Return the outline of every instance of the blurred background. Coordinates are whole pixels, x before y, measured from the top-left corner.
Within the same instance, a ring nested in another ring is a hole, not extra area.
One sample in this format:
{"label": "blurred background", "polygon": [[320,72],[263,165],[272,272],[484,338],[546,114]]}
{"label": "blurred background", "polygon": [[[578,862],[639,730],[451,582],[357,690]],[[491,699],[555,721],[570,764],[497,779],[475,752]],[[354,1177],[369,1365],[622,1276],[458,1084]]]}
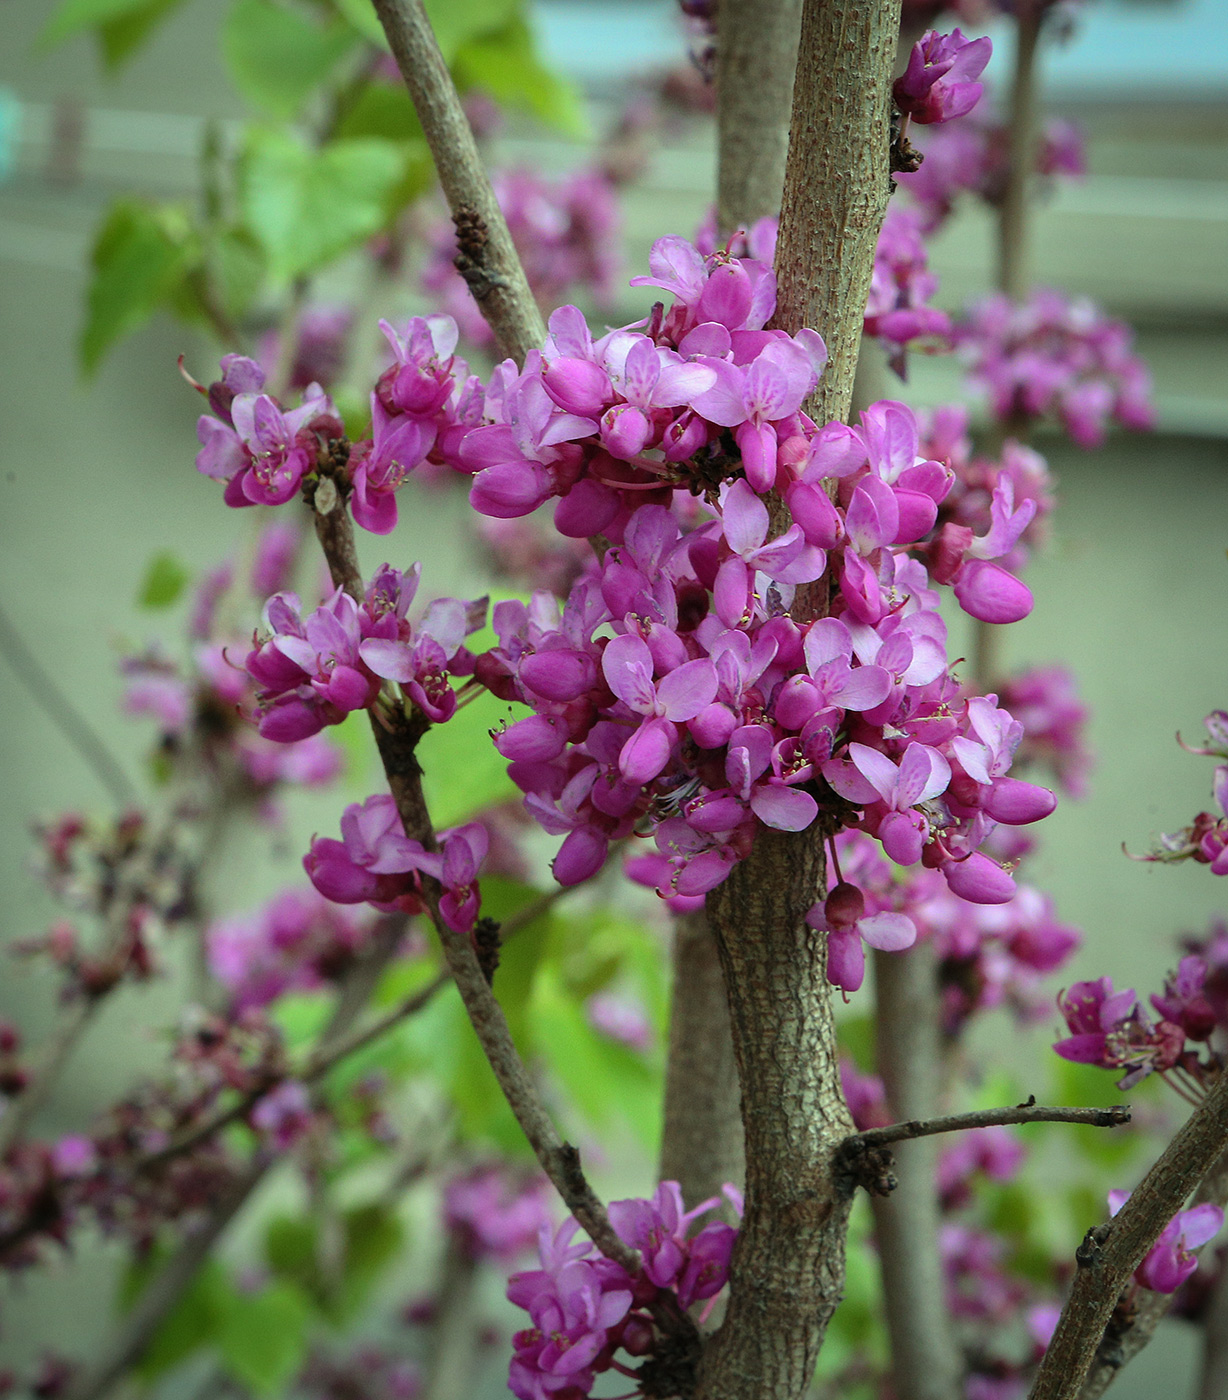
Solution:
{"label": "blurred background", "polygon": [[[1206,712],[1228,704],[1228,561],[1228,8],[1218,0],[1103,0],[1080,8],[1069,42],[1044,56],[1045,110],[1079,124],[1086,140],[1087,175],[1055,185],[1034,215],[1034,280],[1093,297],[1109,314],[1129,320],[1154,378],[1158,426],[1152,434],[1115,434],[1101,451],[1083,451],[1055,433],[1037,439],[1059,481],[1053,541],[1030,569],[1036,611],[1007,636],[1005,665],[1060,663],[1071,668],[1088,707],[1095,762],[1086,799],[1064,802],[1047,825],[1031,878],[1055,896],[1060,917],[1084,930],[1085,945],[1064,980],[1112,973],[1117,985],[1156,989],[1175,960],[1174,934],[1201,931],[1225,906],[1219,885],[1199,868],[1169,869],[1123,859],[1208,804],[1209,766],[1175,747],[1175,731],[1196,742]],[[113,342],[87,375],[79,356],[91,251],[103,212],[118,195],[191,202],[202,198],[201,147],[231,139],[253,107],[220,54],[215,0],[186,0],[118,71],[108,71],[89,33],[46,45],[44,0],[6,0],[0,12],[0,313],[6,356],[0,383],[0,607],[132,774],[141,772],[152,729],[122,716],[118,657],[162,633],[173,646],[175,623],[137,605],[151,556],[169,549],[195,577],[235,550],[236,520],[193,468],[197,401],[175,369],[179,354],[201,381],[212,377],[216,340],[160,312]],[[542,59],[574,80],[578,100],[566,133],[513,110],[487,140],[492,165],[530,167],[553,177],[586,165],[645,77],[687,67],[687,39],[670,0],[538,0],[531,17]],[[1,935],[8,941],[41,932],[56,910],[30,866],[29,820],[67,809],[105,809],[108,796],[0,655],[0,748],[5,794],[0,816]],[[712,124],[686,103],[650,134],[642,168],[621,192],[625,266],[604,316],[614,325],[643,315],[644,296],[625,286],[659,235],[694,231],[714,199]],[[49,1345],[84,1355],[109,1323],[118,1262],[99,1242],[9,1286],[0,1300],[0,1357],[22,1367]],[[41,1124],[49,1133],[79,1130],[101,1093],[158,1062],[156,1028],[183,992],[175,977],[120,994],[82,1046]],[[422,560],[432,591],[477,594],[463,492],[423,491],[391,541],[363,539],[365,562]],[[210,891],[219,909],[244,909],[294,875],[308,837],[335,829],[336,797],[297,800],[281,833],[234,839]],[[954,311],[989,287],[994,255],[990,213],[967,201],[934,243],[935,305]],[[1181,1396],[1193,1363],[1183,1329],[1171,1323],[1114,1393]],[[48,982],[7,961],[0,969],[0,1011],[36,1039],[55,1011]],[[1028,1093],[1053,1025],[1018,1032],[999,1013],[983,1030]],[[912,356],[908,386],[892,391],[919,407],[965,394],[952,358]],[[403,272],[383,281],[369,319],[428,309],[410,249]],[[362,272],[344,261],[324,278],[324,291],[351,297]],[[486,1394],[501,1394],[504,1357],[496,1348]],[[987,75],[1009,71],[1005,40]],[[404,1292],[424,1265],[407,1258]]]}

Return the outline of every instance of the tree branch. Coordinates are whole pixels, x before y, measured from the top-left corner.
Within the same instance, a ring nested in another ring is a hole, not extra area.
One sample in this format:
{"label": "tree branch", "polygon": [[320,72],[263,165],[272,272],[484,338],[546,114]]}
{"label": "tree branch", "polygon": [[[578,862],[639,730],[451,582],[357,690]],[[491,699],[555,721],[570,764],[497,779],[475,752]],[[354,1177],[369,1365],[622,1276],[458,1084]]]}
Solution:
{"label": "tree branch", "polygon": [[717,178],[718,235],[722,239],[762,217],[779,215],[785,172],[802,0],[721,0],[717,20],[717,123],[719,156]]}
{"label": "tree branch", "polygon": [[992,1126],[1042,1122],[1078,1124],[1110,1128],[1128,1123],[1131,1118],[1129,1107],[1123,1105],[1106,1108],[1050,1107],[1037,1105],[1032,1101],[1013,1107],[996,1108],[943,1116],[921,1121],[912,1120],[854,1134],[850,1141],[865,1147],[880,1147],[899,1142],[945,1133]]}
{"label": "tree branch", "polygon": [[541,347],[545,338],[545,327],[481,159],[477,146],[421,0],[372,0],[422,126],[456,225],[460,250],[456,263],[494,334],[500,353],[522,363],[528,350]]}
{"label": "tree branch", "polygon": [[[939,1209],[935,1179],[938,1150],[918,1132],[899,1139],[897,1188],[887,1196],[872,1194],[894,1386],[898,1400],[957,1400],[962,1380],[962,1361],[950,1328],[938,1241]],[[924,940],[905,952],[874,953],[876,1001],[876,1062],[892,1113],[898,1116],[933,1114],[939,1098],[939,1006],[936,959],[932,941]]]}
{"label": "tree branch", "polygon": [[[1161,1320],[1168,1314],[1173,1300],[1171,1296],[1138,1289],[1124,1328],[1115,1327],[1120,1310],[1106,1331],[1078,1400],[1098,1400],[1128,1362],[1149,1344]],[[1216,1400],[1228,1391],[1228,1288],[1224,1288],[1225,1273],[1215,1288],[1205,1321],[1203,1385],[1201,1400]],[[1223,1207],[1228,1203],[1228,1152],[1216,1161],[1199,1186],[1194,1198],[1195,1204],[1210,1203]],[[1118,1300],[1120,1304],[1130,1291],[1128,1285]]]}
{"label": "tree branch", "polygon": [[1118,1214],[1106,1224],[1090,1231],[1076,1255],[1079,1266],[1070,1295],[1035,1380],[1029,1400],[1074,1400],[1079,1395],[1122,1290],[1163,1229],[1228,1146],[1228,1077],[1219,1080],[1169,1144]]}
{"label": "tree branch", "polygon": [[[439,914],[440,887],[432,878],[422,877],[423,894],[447,962],[475,1032],[502,1091],[542,1167],[568,1207],[601,1252],[634,1274],[639,1270],[639,1256],[615,1235],[604,1207],[590,1187],[581,1167],[578,1149],[560,1138],[516,1049],[503,1012],[482,969],[471,937],[454,932]],[[371,716],[371,727],[405,833],[429,852],[438,847],[422,788],[422,773],[415,750],[425,726],[418,715],[410,717],[400,710]],[[352,527],[331,477],[324,477],[315,493],[316,526],[333,582],[356,597],[362,597],[362,580],[358,574]]]}
{"label": "tree branch", "polygon": [[700,911],[679,917],[674,923],[673,974],[660,1172],[661,1180],[678,1180],[688,1208],[718,1193],[725,1182],[743,1183],[745,1166],[737,1068],[732,1044],[728,1003],[718,950],[704,913]]}
{"label": "tree branch", "polygon": [[891,186],[888,166],[891,75],[899,30],[899,0],[878,4],[870,0],[807,0],[803,16],[777,256],[778,304],[773,324],[793,332],[805,325],[820,331],[826,343],[830,362],[806,408],[817,423],[847,418],[875,252]]}
{"label": "tree branch", "polygon": [[[695,1400],[796,1400],[808,1386],[828,1323],[842,1293],[849,1198],[836,1181],[836,1150],[852,1126],[840,1090],[825,940],[805,925],[805,914],[826,884],[822,822],[799,834],[759,830],[753,851],[708,898],[707,909],[724,969],[741,1090],[747,1161],[746,1211],[731,1263],[729,1302],[725,1321],[703,1351]],[[778,301],[775,324],[792,333],[807,325],[823,333],[832,359],[808,408],[819,422],[847,417],[874,253],[888,194],[889,88],[900,14],[899,0],[804,0],[777,261]],[[803,622],[825,610],[825,594],[818,591],[799,600]]]}

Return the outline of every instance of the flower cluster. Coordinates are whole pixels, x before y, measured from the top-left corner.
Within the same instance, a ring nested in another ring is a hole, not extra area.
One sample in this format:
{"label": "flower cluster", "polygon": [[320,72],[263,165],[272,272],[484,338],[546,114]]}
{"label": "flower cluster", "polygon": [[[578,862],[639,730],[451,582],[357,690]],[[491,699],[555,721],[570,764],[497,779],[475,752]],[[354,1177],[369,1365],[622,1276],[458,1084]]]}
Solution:
{"label": "flower cluster", "polygon": [[[713,1221],[689,1236],[692,1222],[721,1203],[716,1197],[686,1212],[677,1182],[662,1182],[650,1200],[634,1199],[610,1203],[609,1218],[620,1240],[641,1253],[642,1269],[634,1278],[614,1261],[594,1256],[591,1244],[572,1244],[578,1225],[570,1219],[552,1236],[548,1227],[541,1231],[539,1250],[542,1268],[512,1275],[507,1292],[509,1299],[530,1314],[533,1326],[516,1334],[508,1388],[522,1400],[579,1400],[590,1393],[597,1374],[614,1366],[633,1377],[637,1373],[614,1359],[620,1349],[632,1357],[648,1357],[658,1348],[659,1340],[650,1309],[662,1292],[672,1293],[681,1309],[715,1297],[724,1286],[736,1230],[725,1224]],[[740,1210],[740,1200],[731,1186],[725,1192]]]}
{"label": "flower cluster", "polygon": [[342,840],[315,837],[303,864],[315,888],[327,899],[344,904],[367,902],[381,910],[421,911],[421,875],[426,875],[441,885],[440,914],[448,926],[460,932],[470,932],[476,922],[481,899],[477,876],[489,850],[489,835],[484,825],[476,822],[438,833],[439,850],[427,851],[419,841],[406,837],[393,797],[378,793],[361,804],[350,804],[340,821]]}
{"label": "flower cluster", "polygon": [[[1228,874],[1228,761],[1218,765],[1213,776],[1212,790],[1218,812],[1199,812],[1187,827],[1177,832],[1163,834],[1152,852],[1134,859],[1151,862],[1174,863],[1190,859],[1210,866],[1211,872],[1218,875]],[[1177,739],[1188,752],[1228,760],[1228,711],[1214,711],[1204,719],[1209,741],[1202,747],[1192,747]]]}
{"label": "flower cluster", "polygon": [[1088,298],[1069,299],[1055,289],[1039,288],[1024,303],[1016,304],[998,293],[973,304],[956,331],[956,340],[967,362],[972,383],[987,396],[993,414],[1002,421],[1021,429],[1043,417],[1057,418],[1077,444],[1089,448],[1102,445],[1110,420],[1137,431],[1154,427],[1149,372],[1132,350],[1132,331],[1122,322],[1107,318]]}
{"label": "flower cluster", "polygon": [[299,596],[290,592],[273,595],[263,612],[268,635],[257,637],[243,664],[258,686],[257,709],[259,734],[282,744],[299,741],[343,720],[348,713],[374,705],[384,681],[397,681],[406,698],[434,723],[447,720],[456,710],[457,698],[448,678],[471,674],[474,657],[462,646],[465,637],[485,624],[485,600],[472,604],[449,598],[433,600],[418,623],[412,626],[407,615],[419,585],[420,565],[404,572],[385,564],[375,573],[360,603],[338,588],[326,602],[304,618]]}
{"label": "flower cluster", "polygon": [[1078,983],[1058,996],[1058,1006],[1072,1035],[1054,1044],[1054,1051],[1067,1060],[1126,1071],[1117,1087],[1127,1089],[1152,1072],[1163,1073],[1177,1065],[1183,1057],[1187,1032],[1184,1027],[1166,1018],[1155,1023],[1145,1014],[1133,989],[1114,992],[1111,976]]}
{"label": "flower cluster", "polygon": [[1149,1073],[1174,1071],[1169,1084],[1185,1097],[1195,1097],[1223,1071],[1223,1052],[1211,1046],[1214,1039],[1219,1045],[1228,1026],[1228,1001],[1225,997],[1225,940],[1220,926],[1215,926],[1206,940],[1187,940],[1187,953],[1166,980],[1162,993],[1150,995],[1149,1002],[1160,1019],[1155,1022],[1145,1013],[1134,990],[1114,992],[1111,977],[1080,983],[1058,997],[1058,1006],[1073,1034],[1053,1046],[1057,1053],[1067,1059],[1127,1071],[1118,1087],[1127,1088]]}
{"label": "flower cluster", "polygon": [[[1055,919],[1052,900],[1030,885],[1018,882],[1013,897],[1000,904],[974,903],[957,895],[935,870],[913,868],[902,880],[863,832],[845,831],[835,840],[835,851],[843,881],[807,915],[812,927],[828,929],[829,979],[846,991],[857,991],[864,975],[863,941],[879,949],[906,948],[918,938],[932,940],[938,957],[944,1033],[954,1038],[973,1014],[1008,1005],[1021,1020],[1034,1020],[1046,1014],[1051,1003],[1041,989],[1041,980],[1062,966],[1080,945],[1079,931]],[[1006,850],[995,832],[994,847],[1014,864],[1027,852],[1018,832]],[[848,911],[859,915],[850,922]]]}
{"label": "flower cluster", "polygon": [[235,1011],[266,1006],[287,992],[312,990],[335,980],[347,969],[370,935],[369,921],[359,919],[308,889],[286,889],[251,913],[224,917],[211,924],[205,934],[209,970],[228,993]]}
{"label": "flower cluster", "polygon": [[299,408],[285,412],[273,397],[262,392],[266,376],[258,362],[232,353],[221,360],[222,378],[207,389],[191,380],[196,388],[207,397],[214,416],[201,415],[196,429],[201,448],[195,463],[201,474],[226,482],[225,503],[233,507],[283,504],[294,496],[305,477],[315,470],[319,453],[328,440],[342,436],[343,428],[330,401],[317,384],[308,385]]}
{"label": "flower cluster", "polygon": [[[892,367],[903,376],[906,349],[915,347],[947,349],[952,328],[948,314],[927,304],[939,286],[937,275],[930,271],[922,221],[916,212],[892,203],[888,210],[878,239],[864,321],[864,333],[880,341],[891,358]],[[779,220],[766,216],[732,238],[725,251],[770,265],[774,262]],[[695,246],[709,258],[717,252],[716,215],[713,209],[695,236]]]}
{"label": "flower cluster", "polygon": [[375,534],[389,534],[397,524],[396,493],[411,473],[429,461],[437,465],[450,460],[456,434],[463,432],[471,417],[477,380],[469,378],[466,363],[454,355],[458,339],[458,326],[451,316],[439,314],[411,319],[402,336],[386,320],[379,323],[392,351],[393,363],[382,373],[371,396],[372,437],[352,444],[346,466],[351,508],[356,523]]}
{"label": "flower cluster", "polygon": [[[680,238],[657,243],[645,283],[672,291],[675,304],[655,308],[645,330],[619,329],[595,340],[574,306],[555,312],[544,352],[496,369],[480,406],[483,421],[458,439],[458,461],[475,473],[471,501],[484,514],[514,520],[556,497],[555,524],[568,537],[603,535],[610,548],[576,580],[562,609],[544,593],[494,609],[498,647],[476,659],[475,678],[500,697],[533,709],[495,739],[534,817],[565,840],[555,863],[555,876],[568,885],[588,877],[604,862],[610,842],[646,829],[657,838],[659,892],[694,898],[715,886],[748,851],[757,823],[795,832],[812,825],[824,805],[879,837],[895,861],[941,868],[958,894],[995,903],[1013,896],[1010,876],[978,849],[996,822],[1030,823],[1052,810],[1052,794],[1007,776],[1023,730],[989,697],[964,697],[949,674],[943,625],[923,559],[971,615],[998,623],[1024,616],[1032,604],[1028,589],[997,560],[1011,555],[1036,513],[1035,499],[1016,504],[1014,475],[997,474],[984,535],[953,525],[933,534],[954,472],[920,453],[916,420],[900,403],[877,403],[854,429],[838,423],[820,429],[800,411],[826,360],[818,335],[764,330],[775,303],[774,278],[765,264],[718,254],[706,259]],[[829,616],[800,628],[788,613],[797,591],[830,571],[840,584]],[[774,531],[766,494],[774,488],[785,497],[795,523]],[[326,673],[309,705],[335,704]],[[351,636],[350,649],[371,664],[372,644]],[[356,707],[370,694],[355,682],[345,702]]]}
{"label": "flower cluster", "polygon": [[514,1173],[498,1164],[484,1163],[452,1178],[444,1188],[443,1215],[445,1225],[470,1259],[488,1259],[504,1266],[533,1247],[543,1231],[550,1232],[553,1192],[545,1178],[539,1174],[530,1177]]}
{"label": "flower cluster", "polygon": [[[544,307],[558,306],[579,287],[601,307],[612,305],[622,268],[621,216],[614,184],[602,170],[580,170],[554,182],[527,167],[492,172],[492,184],[534,297]],[[492,344],[492,333],[456,267],[456,232],[450,219],[437,224],[429,236],[430,251],[421,278],[423,289],[451,314],[468,342],[485,347]]]}

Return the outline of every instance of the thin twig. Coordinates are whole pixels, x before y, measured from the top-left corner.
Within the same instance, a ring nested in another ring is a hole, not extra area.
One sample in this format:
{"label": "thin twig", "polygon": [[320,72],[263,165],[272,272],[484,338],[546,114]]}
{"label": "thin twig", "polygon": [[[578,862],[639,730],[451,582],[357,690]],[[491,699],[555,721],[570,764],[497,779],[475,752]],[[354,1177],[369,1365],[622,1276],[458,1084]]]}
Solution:
{"label": "thin twig", "polygon": [[901,1141],[944,1133],[1001,1125],[1010,1125],[1037,1122],[1071,1123],[1110,1128],[1128,1123],[1131,1117],[1129,1106],[1122,1105],[1105,1108],[1049,1107],[1029,1103],[1012,1107],[996,1108],[938,1117],[927,1120],[912,1120],[858,1133],[846,1141],[866,1147],[882,1147]]}
{"label": "thin twig", "polygon": [[[506,1018],[482,969],[470,935],[453,931],[439,914],[440,886],[432,878],[422,877],[423,896],[443,948],[444,955],[482,1049],[519,1124],[551,1182],[599,1250],[633,1274],[639,1271],[639,1256],[616,1236],[604,1208],[581,1169],[578,1149],[561,1139],[513,1042]],[[415,751],[424,728],[419,719],[395,710],[372,720],[372,730],[405,833],[429,852],[438,847],[422,787],[422,773]],[[350,521],[335,491],[316,490],[316,529],[334,584],[357,598],[363,595]]]}
{"label": "thin twig", "polygon": [[4,611],[0,607],[0,654],[4,655],[14,672],[50,719],[93,771],[114,802],[123,809],[135,806],[139,799],[135,787],[85,716],[73,703],[43,666]]}
{"label": "thin twig", "polygon": [[421,0],[372,0],[415,107],[458,230],[461,249],[458,265],[494,335],[500,353],[522,363],[527,352],[544,344],[545,327],[480,156],[475,140]]}
{"label": "thin twig", "polygon": [[[279,1157],[259,1150],[232,1186],[217,1199],[197,1229],[186,1235],[161,1271],[149,1282],[114,1338],[104,1347],[101,1357],[69,1389],[65,1400],[102,1400],[125,1372],[141,1358],[168,1317],[186,1293],[216,1243]],[[354,1018],[358,1016],[399,944],[403,928],[397,920],[388,920],[364,956],[352,966],[341,986],[333,1012],[317,1043],[320,1054],[330,1054],[345,1042]]]}
{"label": "thin twig", "polygon": [[1121,1292],[1166,1225],[1175,1217],[1188,1197],[1228,1147],[1228,1075],[1224,1075],[1182,1127],[1113,1220],[1089,1232],[1075,1256],[1079,1266],[1071,1292],[1031,1390],[1029,1400],[1074,1400],[1079,1396]]}

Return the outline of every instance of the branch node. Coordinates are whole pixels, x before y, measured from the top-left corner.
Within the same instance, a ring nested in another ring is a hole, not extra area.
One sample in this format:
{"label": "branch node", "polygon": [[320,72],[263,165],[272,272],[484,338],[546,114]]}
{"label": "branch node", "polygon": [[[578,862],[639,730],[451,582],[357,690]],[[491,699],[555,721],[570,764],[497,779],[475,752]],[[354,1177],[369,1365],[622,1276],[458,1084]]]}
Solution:
{"label": "branch node", "polygon": [[859,1185],[872,1195],[883,1197],[890,1195],[896,1188],[898,1181],[894,1173],[894,1157],[889,1148],[876,1146],[867,1142],[859,1134],[848,1138],[837,1149],[835,1167],[836,1188],[846,1197],[851,1196]]}
{"label": "branch node", "polygon": [[476,208],[470,204],[460,204],[453,215],[457,238],[458,250],[453,262],[479,305],[497,288],[511,290],[511,284],[489,267],[488,250],[489,235],[487,225]]}
{"label": "branch node", "polygon": [[482,917],[477,920],[474,932],[475,949],[480,967],[488,985],[493,986],[494,976],[500,961],[501,935],[501,925],[495,920],[488,917]]}
{"label": "branch node", "polygon": [[1104,1246],[1111,1231],[1111,1227],[1108,1223],[1089,1228],[1075,1254],[1076,1263],[1080,1269],[1096,1269],[1101,1261]]}

